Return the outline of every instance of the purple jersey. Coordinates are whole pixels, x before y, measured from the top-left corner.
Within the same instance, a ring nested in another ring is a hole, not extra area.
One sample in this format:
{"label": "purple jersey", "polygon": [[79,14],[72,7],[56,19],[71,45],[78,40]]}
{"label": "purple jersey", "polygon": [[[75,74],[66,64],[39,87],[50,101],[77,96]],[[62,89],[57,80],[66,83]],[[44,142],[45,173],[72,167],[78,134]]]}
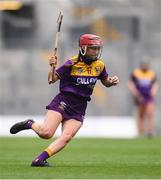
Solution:
{"label": "purple jersey", "polygon": [[133,73],[132,74],[131,79],[134,83],[137,89],[141,94],[143,97],[149,99],[147,98],[151,98],[151,96],[150,92],[153,84],[156,80],[156,76],[154,72],[151,70],[147,70],[149,71],[144,72],[140,69],[135,69]]}
{"label": "purple jersey", "polygon": [[[103,79],[108,77],[108,72],[107,74],[105,66],[103,62],[104,61],[99,60],[95,61],[90,65],[85,64],[83,61],[78,61],[78,56],[74,56],[74,57],[68,60],[60,67],[56,70],[56,72],[60,80],[60,92],[69,92],[74,94],[85,98],[90,101],[90,97],[93,91],[93,89],[98,79]],[[74,62],[78,62],[71,66],[70,65]]]}

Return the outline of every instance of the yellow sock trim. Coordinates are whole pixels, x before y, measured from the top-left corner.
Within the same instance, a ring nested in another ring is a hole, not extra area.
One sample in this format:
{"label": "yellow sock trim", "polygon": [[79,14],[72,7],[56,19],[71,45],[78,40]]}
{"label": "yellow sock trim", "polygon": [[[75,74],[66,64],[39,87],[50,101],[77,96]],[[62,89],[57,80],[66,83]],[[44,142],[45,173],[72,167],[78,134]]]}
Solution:
{"label": "yellow sock trim", "polygon": [[54,153],[54,151],[50,150],[52,149],[46,148],[45,151],[50,155],[48,156],[52,156]]}

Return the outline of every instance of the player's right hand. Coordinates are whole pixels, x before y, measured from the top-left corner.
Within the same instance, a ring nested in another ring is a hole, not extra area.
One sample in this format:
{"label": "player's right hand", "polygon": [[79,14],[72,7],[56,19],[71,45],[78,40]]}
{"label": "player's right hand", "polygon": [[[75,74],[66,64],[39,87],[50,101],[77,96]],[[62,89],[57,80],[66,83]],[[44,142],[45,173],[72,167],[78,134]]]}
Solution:
{"label": "player's right hand", "polygon": [[49,60],[49,62],[50,66],[54,65],[54,68],[57,64],[57,56],[52,56]]}

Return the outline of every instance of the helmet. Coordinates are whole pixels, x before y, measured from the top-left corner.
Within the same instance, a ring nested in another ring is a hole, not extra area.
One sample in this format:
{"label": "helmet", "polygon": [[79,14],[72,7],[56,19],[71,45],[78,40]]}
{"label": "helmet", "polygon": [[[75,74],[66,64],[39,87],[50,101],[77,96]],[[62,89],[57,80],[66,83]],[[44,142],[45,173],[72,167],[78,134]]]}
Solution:
{"label": "helmet", "polygon": [[85,35],[81,35],[79,39],[79,46],[81,49],[86,46],[101,46],[99,47],[103,46],[103,43],[100,37],[96,35],[92,34],[83,34]]}
{"label": "helmet", "polygon": [[[92,34],[83,34],[85,35],[81,35],[79,39],[79,51],[80,55],[87,64],[90,63],[91,63],[96,60],[101,56],[103,43],[100,37],[96,35]],[[86,51],[88,47],[94,47],[92,46],[100,47],[100,49],[98,55],[95,57],[87,57],[86,55]]]}

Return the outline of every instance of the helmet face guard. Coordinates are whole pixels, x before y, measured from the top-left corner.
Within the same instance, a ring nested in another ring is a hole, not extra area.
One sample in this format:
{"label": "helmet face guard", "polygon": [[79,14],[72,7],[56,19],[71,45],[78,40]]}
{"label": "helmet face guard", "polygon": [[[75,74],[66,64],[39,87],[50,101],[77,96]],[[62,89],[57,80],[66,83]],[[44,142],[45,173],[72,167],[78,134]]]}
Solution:
{"label": "helmet face guard", "polygon": [[[94,60],[98,59],[101,55],[102,53],[102,51],[103,43],[100,37],[92,34],[85,34],[81,36],[80,35],[79,42],[79,49],[81,56],[85,56],[86,54],[87,48],[90,47],[100,47],[100,50],[97,56]],[[90,59],[89,56],[88,58]]]}

